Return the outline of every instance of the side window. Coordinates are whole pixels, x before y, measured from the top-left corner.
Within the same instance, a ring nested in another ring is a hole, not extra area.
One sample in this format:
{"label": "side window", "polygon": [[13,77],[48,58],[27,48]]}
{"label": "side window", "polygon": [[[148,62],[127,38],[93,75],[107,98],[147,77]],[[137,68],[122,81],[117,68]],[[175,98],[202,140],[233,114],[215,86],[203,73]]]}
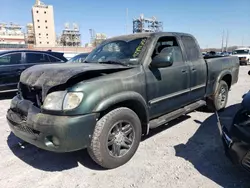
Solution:
{"label": "side window", "polygon": [[173,65],[183,65],[184,63],[181,49],[175,37],[161,37],[157,42],[157,43],[154,50],[152,57],[153,59],[156,55],[163,54],[170,54],[173,60]]}
{"label": "side window", "polygon": [[26,59],[27,63],[40,63],[49,62],[48,56],[46,54],[38,53],[26,53]]}
{"label": "side window", "polygon": [[195,61],[199,59],[200,57],[201,59],[201,53],[197,45],[195,40],[191,37],[187,36],[182,36],[181,39],[182,37],[182,42],[184,46],[186,52],[187,58],[190,61]]}
{"label": "side window", "polygon": [[62,62],[62,61],[54,57],[49,55],[48,57],[49,57],[50,62]]}
{"label": "side window", "polygon": [[16,53],[14,54],[10,54],[1,56],[0,59],[0,65],[5,65],[20,64],[21,62],[21,53]]}

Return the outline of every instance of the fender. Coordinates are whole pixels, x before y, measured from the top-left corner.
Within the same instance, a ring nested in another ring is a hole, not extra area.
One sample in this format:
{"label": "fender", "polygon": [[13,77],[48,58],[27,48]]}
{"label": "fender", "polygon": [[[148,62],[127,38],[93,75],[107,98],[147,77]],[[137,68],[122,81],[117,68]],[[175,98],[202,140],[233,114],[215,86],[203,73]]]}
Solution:
{"label": "fender", "polygon": [[145,100],[139,93],[131,91],[125,91],[127,92],[123,92],[112,95],[110,97],[106,98],[99,103],[94,109],[93,111],[98,112],[108,109],[111,106],[119,103],[122,102],[129,100],[134,100],[138,102],[140,102],[140,104],[142,104],[145,110],[148,111],[148,109],[147,104]]}
{"label": "fender", "polygon": [[230,70],[225,70],[221,72],[218,76],[215,83],[214,82],[213,91],[212,95],[214,95],[216,92],[218,88],[219,84],[219,83],[225,75],[231,75],[232,78],[232,74]]}
{"label": "fender", "polygon": [[105,99],[104,99],[97,105],[96,106],[93,111],[95,112],[99,112],[103,111],[116,104],[130,100],[132,100],[140,103],[144,111],[142,112],[146,117],[142,120],[145,121],[142,126],[146,127],[145,128],[145,133],[148,134],[149,128],[148,124],[149,120],[149,116],[148,107],[146,102],[144,98],[139,93],[132,91],[126,91],[124,92],[118,93],[111,96]]}

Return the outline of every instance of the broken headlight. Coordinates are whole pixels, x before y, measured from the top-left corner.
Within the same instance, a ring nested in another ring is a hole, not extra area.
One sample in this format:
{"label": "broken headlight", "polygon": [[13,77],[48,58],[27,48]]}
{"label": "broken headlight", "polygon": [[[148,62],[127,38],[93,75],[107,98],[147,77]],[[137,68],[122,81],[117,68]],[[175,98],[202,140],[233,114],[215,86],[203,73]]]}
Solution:
{"label": "broken headlight", "polygon": [[64,99],[63,106],[63,110],[70,110],[76,108],[81,102],[83,98],[83,93],[81,92],[70,92],[68,93],[67,93]]}
{"label": "broken headlight", "polygon": [[43,108],[49,110],[58,110],[56,111],[63,110],[71,110],[77,107],[81,102],[83,98],[83,93],[81,92],[73,92],[59,91],[55,91],[57,92],[53,92],[47,95],[45,99],[43,104]]}

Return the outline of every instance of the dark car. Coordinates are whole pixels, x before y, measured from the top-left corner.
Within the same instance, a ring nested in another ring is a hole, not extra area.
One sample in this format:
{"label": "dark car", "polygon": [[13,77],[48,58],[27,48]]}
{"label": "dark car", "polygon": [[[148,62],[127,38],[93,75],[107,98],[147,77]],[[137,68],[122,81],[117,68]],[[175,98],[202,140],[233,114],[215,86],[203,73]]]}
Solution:
{"label": "dark car", "polygon": [[47,65],[37,65],[25,70],[20,77],[19,92],[12,100],[7,115],[7,119],[12,132],[19,138],[40,148],[56,152],[68,152],[87,148],[92,159],[104,168],[114,168],[125,164],[136,152],[143,135],[147,135],[151,129],[164,125],[168,122],[207,104],[210,109],[212,103],[217,110],[225,108],[231,86],[238,82],[239,58],[233,57],[203,58],[197,41],[192,35],[181,33],[174,33],[158,32],[156,33],[144,33],[121,36],[107,39],[87,56],[85,63],[71,63]]}
{"label": "dark car", "polygon": [[82,63],[86,60],[84,59],[90,54],[88,53],[81,53],[71,58],[68,62],[75,63]]}
{"label": "dark car", "polygon": [[55,63],[62,62],[66,62],[67,60],[63,55],[63,53],[48,51],[44,51],[22,50],[18,50],[16,51],[8,51],[0,52],[0,92],[4,92],[17,89],[17,85],[22,71],[34,65],[40,64]]}

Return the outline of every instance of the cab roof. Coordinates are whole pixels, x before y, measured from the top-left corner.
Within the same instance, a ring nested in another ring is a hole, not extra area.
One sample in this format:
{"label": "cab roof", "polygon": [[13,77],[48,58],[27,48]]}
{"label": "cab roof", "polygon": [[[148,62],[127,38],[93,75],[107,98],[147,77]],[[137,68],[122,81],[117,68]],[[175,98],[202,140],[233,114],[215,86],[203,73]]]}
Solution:
{"label": "cab roof", "polygon": [[192,35],[187,33],[173,32],[148,32],[144,33],[138,33],[126,35],[123,35],[112,37],[106,40],[109,40],[107,41],[118,40],[132,40],[137,38],[152,37],[169,36],[188,36],[193,37]]}

